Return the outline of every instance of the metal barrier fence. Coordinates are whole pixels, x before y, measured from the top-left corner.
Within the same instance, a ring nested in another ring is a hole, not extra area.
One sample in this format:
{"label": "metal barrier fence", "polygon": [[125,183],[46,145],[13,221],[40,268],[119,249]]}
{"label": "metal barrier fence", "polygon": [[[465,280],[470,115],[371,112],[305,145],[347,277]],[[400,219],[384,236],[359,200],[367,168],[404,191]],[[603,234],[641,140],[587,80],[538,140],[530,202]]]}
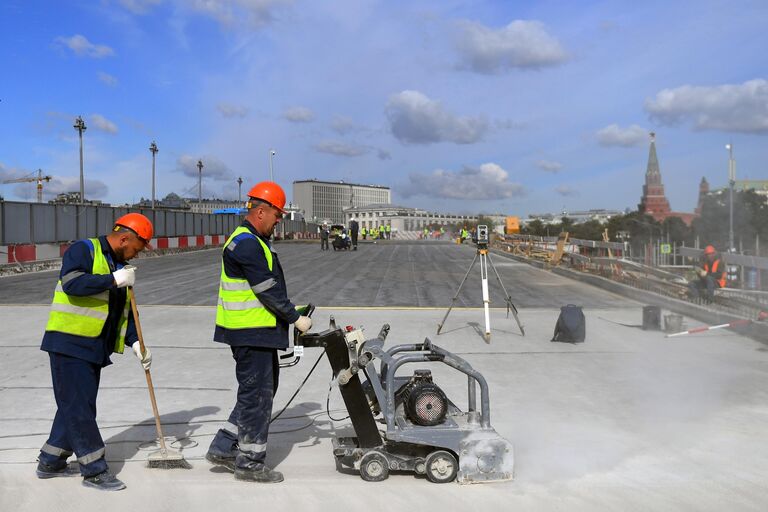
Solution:
{"label": "metal barrier fence", "polygon": [[233,214],[208,214],[161,210],[85,205],[44,204],[20,202],[0,202],[0,245],[56,243],[82,239],[108,233],[113,226],[116,219],[129,212],[137,212],[146,216],[153,222],[155,237],[167,237],[201,235],[221,235],[230,233],[241,223],[241,216]]}
{"label": "metal barrier fence", "polygon": [[[113,226],[116,219],[129,212],[136,212],[145,215],[154,223],[154,238],[203,235],[228,235],[242,222],[243,216],[236,214],[207,214],[168,210],[85,205],[43,204],[37,203],[0,201],[0,246],[30,244],[62,243],[96,236],[108,233]],[[317,225],[300,220],[285,219],[280,222],[275,230],[275,236],[283,239],[306,238],[314,238],[318,236]]]}

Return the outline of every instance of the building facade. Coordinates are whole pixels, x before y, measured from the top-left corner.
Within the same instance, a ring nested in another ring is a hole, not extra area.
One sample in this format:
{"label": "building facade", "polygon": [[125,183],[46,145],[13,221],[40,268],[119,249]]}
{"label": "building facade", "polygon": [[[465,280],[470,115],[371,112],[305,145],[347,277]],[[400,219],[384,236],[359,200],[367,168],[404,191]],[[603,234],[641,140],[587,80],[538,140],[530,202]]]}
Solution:
{"label": "building facade", "polygon": [[348,225],[353,217],[359,222],[360,228],[377,228],[382,225],[391,225],[392,230],[396,232],[411,231],[421,231],[426,227],[438,225],[443,226],[477,222],[477,216],[445,214],[425,211],[420,209],[389,204],[372,204],[365,206],[348,208],[344,210],[344,225]]}
{"label": "building facade", "polygon": [[235,208],[243,208],[246,202],[234,200],[214,199],[203,199],[199,201],[196,199],[188,199],[187,202],[191,213],[212,213],[216,210]]}
{"label": "building facade", "polygon": [[374,185],[366,185],[347,183],[342,181],[336,182],[313,180],[302,180],[293,182],[293,203],[304,211],[304,216],[307,221],[320,223],[326,221],[333,223],[343,223],[345,219],[344,212],[345,208],[366,206],[372,204],[391,204],[391,192],[389,187]]}

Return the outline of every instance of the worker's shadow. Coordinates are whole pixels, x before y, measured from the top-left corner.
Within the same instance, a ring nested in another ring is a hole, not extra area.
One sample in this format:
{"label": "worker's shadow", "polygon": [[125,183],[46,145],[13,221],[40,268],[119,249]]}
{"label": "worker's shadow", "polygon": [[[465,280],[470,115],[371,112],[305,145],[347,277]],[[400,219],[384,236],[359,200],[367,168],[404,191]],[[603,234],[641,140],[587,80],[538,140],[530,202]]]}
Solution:
{"label": "worker's shadow", "polygon": [[[139,457],[142,461],[146,460],[150,453],[159,449],[157,442],[157,435],[154,417],[149,417],[123,431],[112,436],[105,441],[107,448],[107,457],[111,471],[115,474],[119,473],[127,461],[132,459],[140,452],[145,452],[145,456]],[[184,448],[191,448],[197,445],[194,433],[203,426],[203,422],[192,422],[195,418],[213,415],[220,411],[220,407],[210,406],[205,406],[187,410],[183,410],[167,414],[162,414],[160,418],[167,448],[183,453]]]}
{"label": "worker's shadow", "polygon": [[321,439],[332,437],[335,433],[333,426],[321,404],[313,402],[303,402],[286,409],[279,418],[270,425],[267,455],[267,463],[273,467],[277,466],[288,457],[293,450],[315,446],[319,444]]}

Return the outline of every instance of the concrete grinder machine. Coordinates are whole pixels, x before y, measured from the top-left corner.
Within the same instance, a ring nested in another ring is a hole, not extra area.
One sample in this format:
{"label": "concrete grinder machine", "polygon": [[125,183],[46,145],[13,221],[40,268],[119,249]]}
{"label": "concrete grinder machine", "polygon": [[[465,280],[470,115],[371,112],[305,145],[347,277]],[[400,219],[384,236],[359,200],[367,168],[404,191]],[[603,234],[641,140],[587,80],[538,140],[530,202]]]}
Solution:
{"label": "concrete grinder machine", "polygon": [[[464,359],[435,345],[427,338],[421,343],[396,345],[384,350],[384,344],[390,325],[384,324],[376,338],[366,339],[361,329],[337,327],[332,316],[329,328],[322,332],[298,334],[294,337],[294,346],[324,348],[355,432],[355,437],[338,437],[333,440],[333,452],[340,467],[357,470],[365,481],[381,481],[386,479],[391,471],[413,472],[435,483],[446,483],[454,480],[462,484],[513,480],[514,461],[513,446],[491,427],[489,390],[485,378]],[[408,376],[397,376],[403,366],[421,363],[438,363],[449,366],[467,377],[467,411],[460,410],[434,381],[430,369],[418,369]],[[479,411],[477,405],[477,386],[480,390]],[[312,314],[309,306],[305,313]]]}

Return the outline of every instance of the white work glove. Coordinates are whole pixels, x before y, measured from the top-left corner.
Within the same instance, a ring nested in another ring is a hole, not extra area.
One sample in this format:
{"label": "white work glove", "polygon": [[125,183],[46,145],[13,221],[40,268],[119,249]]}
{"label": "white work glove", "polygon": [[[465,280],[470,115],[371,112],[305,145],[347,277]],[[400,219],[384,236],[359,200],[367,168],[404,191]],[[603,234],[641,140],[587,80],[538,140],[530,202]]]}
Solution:
{"label": "white work glove", "polygon": [[150,350],[147,346],[142,356],[140,344],[137,340],[132,346],[133,351],[139,359],[142,365],[145,370],[149,370],[151,366],[152,359],[152,355]]}
{"label": "white work glove", "polygon": [[697,272],[699,276],[699,277],[703,278],[706,277],[707,273],[707,271],[703,269],[698,269]]}
{"label": "white work glove", "polygon": [[135,281],[135,267],[131,266],[126,266],[116,271],[112,274],[115,282],[118,288],[122,288],[134,285]]}
{"label": "white work glove", "polygon": [[305,333],[311,328],[312,324],[311,318],[307,316],[300,316],[296,321],[294,325],[300,332]]}

